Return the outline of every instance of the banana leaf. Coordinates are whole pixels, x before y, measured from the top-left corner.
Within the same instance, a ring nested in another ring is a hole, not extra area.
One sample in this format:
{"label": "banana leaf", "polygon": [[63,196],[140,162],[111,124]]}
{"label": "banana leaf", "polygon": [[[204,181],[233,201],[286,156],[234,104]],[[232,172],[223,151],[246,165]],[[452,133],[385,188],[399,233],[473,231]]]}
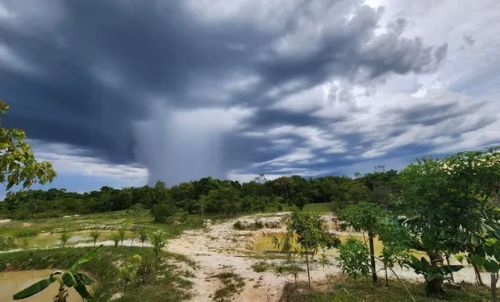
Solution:
{"label": "banana leaf", "polygon": [[82,265],[92,260],[99,252],[102,245],[100,245],[94,249],[86,255],[81,258],[71,266],[69,270],[73,272],[79,268]]}
{"label": "banana leaf", "polygon": [[51,278],[46,278],[48,279],[43,279],[35,283],[21,291],[12,296],[14,300],[16,300],[23,299],[31,296],[37,293],[42,291],[50,285],[55,279]]}
{"label": "banana leaf", "polygon": [[74,287],[75,289],[84,300],[87,300],[93,298],[87,290],[84,283],[79,280],[77,280],[76,284]]}
{"label": "banana leaf", "polygon": [[70,272],[65,272],[62,276],[62,280],[64,284],[68,287],[74,287],[76,285],[76,281],[72,273]]}
{"label": "banana leaf", "polygon": [[77,273],[73,275],[77,281],[77,282],[80,281],[85,285],[90,285],[96,282],[93,279],[86,275],[82,273]]}

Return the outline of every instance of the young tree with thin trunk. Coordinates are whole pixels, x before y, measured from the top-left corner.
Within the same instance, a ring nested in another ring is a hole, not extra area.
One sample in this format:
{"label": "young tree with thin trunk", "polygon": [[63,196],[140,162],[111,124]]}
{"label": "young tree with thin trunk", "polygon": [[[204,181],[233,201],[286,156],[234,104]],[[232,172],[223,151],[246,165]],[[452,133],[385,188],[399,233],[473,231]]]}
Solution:
{"label": "young tree with thin trunk", "polygon": [[288,227],[288,233],[296,235],[297,241],[301,248],[305,256],[307,270],[309,291],[312,291],[310,271],[309,255],[313,256],[318,252],[320,248],[331,248],[340,244],[340,240],[336,237],[329,233],[325,224],[317,214],[307,213],[302,213],[294,212],[291,217]]}
{"label": "young tree with thin trunk", "polygon": [[118,233],[120,241],[120,245],[123,246],[123,242],[125,239],[126,232],[124,228],[122,227],[123,228],[119,228]]}
{"label": "young tree with thin trunk", "polygon": [[93,242],[93,246],[95,246],[97,241],[100,236],[100,232],[99,229],[95,229],[90,232],[90,237],[91,237]]}
{"label": "young tree with thin trunk", "polygon": [[374,240],[382,228],[383,223],[386,221],[388,213],[377,204],[365,202],[360,203],[355,205],[349,205],[341,211],[339,217],[343,223],[343,228],[350,227],[356,231],[361,231],[367,233],[368,237],[369,246],[372,280],[374,284],[378,280],[377,276],[375,256],[374,245]]}
{"label": "young tree with thin trunk", "polygon": [[67,242],[70,238],[71,237],[69,233],[65,232],[62,232],[60,238],[61,243],[61,247],[64,247],[65,246]]}
{"label": "young tree with thin trunk", "polygon": [[144,247],[144,242],[147,240],[148,236],[146,230],[146,228],[145,227],[141,227],[138,232],[139,237],[138,235],[139,240],[141,243],[142,247]]}

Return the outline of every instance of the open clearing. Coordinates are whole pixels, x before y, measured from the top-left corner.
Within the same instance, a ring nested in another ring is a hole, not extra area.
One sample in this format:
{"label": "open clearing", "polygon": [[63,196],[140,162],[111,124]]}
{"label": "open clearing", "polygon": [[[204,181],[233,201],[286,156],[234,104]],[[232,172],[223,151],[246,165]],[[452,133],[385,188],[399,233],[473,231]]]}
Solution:
{"label": "open clearing", "polygon": [[[224,272],[231,272],[241,277],[246,284],[231,297],[236,301],[279,301],[285,284],[294,280],[292,276],[277,275],[274,271],[255,272],[251,265],[264,261],[270,264],[278,264],[284,261],[279,254],[262,252],[254,249],[255,242],[264,236],[283,233],[285,230],[283,224],[278,228],[264,228],[257,230],[236,230],[233,226],[236,221],[249,224],[257,220],[264,223],[280,221],[287,213],[278,213],[274,214],[267,214],[251,215],[229,220],[218,224],[210,225],[203,229],[185,231],[178,237],[169,241],[167,249],[171,252],[185,255],[197,263],[197,268],[194,272],[193,287],[193,301],[212,301],[217,290],[224,285],[216,278],[211,277]],[[338,274],[339,272],[333,253],[327,253],[330,264],[324,267],[317,261],[313,261],[311,275],[313,280],[317,281],[324,280],[327,274]],[[472,268],[466,267],[455,274],[455,282],[464,282],[475,283],[475,277]],[[422,282],[422,277],[409,270],[399,268],[395,269],[399,276],[407,280]],[[344,238],[352,233],[347,233],[335,231],[331,215],[323,215],[322,218],[327,221],[331,230]],[[306,273],[299,273],[299,280],[306,280]],[[483,274],[483,281],[489,282],[489,274]],[[383,277],[383,271],[379,275]],[[362,234],[352,234],[358,236]]]}
{"label": "open clearing", "polygon": [[[28,248],[49,248],[58,246],[61,230],[70,231],[72,237],[66,246],[70,247],[93,246],[88,235],[89,231],[98,226],[102,233],[97,243],[112,247],[113,243],[110,239],[111,233],[122,227],[129,228],[144,226],[152,229],[161,228],[168,232],[170,239],[165,249],[172,253],[184,255],[196,265],[192,266],[183,261],[173,260],[180,270],[188,272],[187,278],[193,283],[190,290],[191,301],[279,301],[283,293],[283,289],[287,283],[295,281],[292,275],[280,275],[275,272],[275,267],[282,265],[285,257],[277,251],[272,242],[273,237],[280,237],[286,231],[283,219],[290,213],[286,212],[248,215],[226,220],[208,220],[206,227],[200,229],[201,222],[191,217],[183,222],[174,221],[167,224],[159,224],[153,223],[147,211],[128,213],[124,211],[110,215],[99,214],[68,218],[32,220],[28,222],[18,221],[3,221],[2,226],[2,234],[15,234],[22,230],[33,230],[34,236],[27,237],[29,242]],[[330,275],[339,275],[339,269],[336,264],[336,249],[325,251],[329,264],[324,266],[318,262],[319,255],[312,261],[311,276],[313,281],[322,282]],[[318,207],[318,211],[330,230],[343,240],[351,236],[364,240],[363,235],[359,233],[341,232],[335,227],[332,214],[326,214],[326,207]],[[468,266],[455,274],[455,281],[476,282],[473,270]],[[422,277],[407,269],[395,268],[399,277],[412,281],[424,282]],[[130,246],[142,247],[137,239],[131,240],[132,233],[126,232],[128,240],[124,241],[123,248]],[[236,229],[234,225],[237,221],[246,226],[254,225],[258,222],[264,227]],[[306,272],[298,273],[298,280],[307,280]],[[489,283],[489,274],[483,274],[483,282]],[[304,259],[298,259],[297,263],[305,269]],[[376,240],[375,250],[380,252],[381,244]],[[144,247],[150,247],[149,242],[145,242]],[[381,270],[380,277],[385,276]],[[261,269],[253,269],[259,265]]]}

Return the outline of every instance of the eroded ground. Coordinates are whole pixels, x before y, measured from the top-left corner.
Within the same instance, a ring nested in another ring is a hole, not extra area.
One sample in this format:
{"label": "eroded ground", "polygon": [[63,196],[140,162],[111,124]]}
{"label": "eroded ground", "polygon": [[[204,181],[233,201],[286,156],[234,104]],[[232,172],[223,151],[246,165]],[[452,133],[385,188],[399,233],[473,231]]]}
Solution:
{"label": "eroded ground", "polygon": [[[252,215],[230,220],[219,224],[211,225],[204,229],[186,231],[177,238],[169,241],[168,250],[172,252],[182,254],[187,256],[197,263],[197,269],[192,273],[196,276],[193,279],[193,301],[212,301],[216,296],[216,292],[225,286],[218,278],[212,277],[225,272],[231,272],[241,277],[245,283],[242,288],[229,298],[236,301],[278,301],[281,296],[285,282],[294,280],[292,276],[277,275],[273,270],[261,272],[255,272],[251,265],[264,260],[268,263],[278,265],[283,262],[279,254],[265,252],[269,249],[274,249],[261,239],[284,233],[285,229],[283,223],[276,228],[264,228],[256,230],[237,230],[232,226],[238,220],[245,224],[251,224],[257,220],[263,223],[274,224],[281,221],[287,213],[277,213],[272,215]],[[325,266],[316,261],[312,263],[311,276],[313,280],[325,279],[325,275],[339,273],[335,258],[335,251],[328,251],[327,256],[330,264]],[[455,274],[455,281],[475,282],[475,277],[472,269],[467,267]],[[328,223],[330,229],[343,238],[353,235],[362,238],[362,234],[340,232],[336,230],[332,220],[332,216],[325,215],[321,217]],[[397,268],[396,273],[402,278],[422,281],[421,277],[406,269]],[[299,279],[305,280],[306,273],[299,273]],[[483,280],[488,281],[488,277],[486,273]],[[382,277],[383,272],[379,272]]]}

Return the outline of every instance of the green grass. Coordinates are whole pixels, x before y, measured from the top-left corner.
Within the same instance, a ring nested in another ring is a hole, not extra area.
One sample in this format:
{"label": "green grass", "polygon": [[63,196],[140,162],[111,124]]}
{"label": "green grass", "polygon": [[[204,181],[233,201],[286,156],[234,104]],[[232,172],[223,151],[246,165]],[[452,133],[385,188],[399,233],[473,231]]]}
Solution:
{"label": "green grass", "polygon": [[[333,302],[361,302],[365,301],[374,302],[399,302],[412,301],[402,285],[396,281],[391,281],[389,289],[382,283],[373,286],[369,280],[365,279],[352,280],[341,277],[336,277],[328,283],[319,285],[320,289],[314,289],[312,295],[308,293],[306,282],[299,282],[298,284],[290,283],[285,286],[282,301],[295,302],[303,302],[307,301],[316,302],[324,301]],[[417,283],[405,282],[405,284],[418,302],[458,301],[465,302],[474,302],[489,301],[489,288],[470,284],[462,284],[458,287],[445,286],[446,295],[444,300],[427,297],[425,291],[423,283]]]}
{"label": "green grass", "polygon": [[[160,264],[155,261],[155,256],[151,248],[112,247],[104,247],[96,258],[82,266],[81,270],[86,272],[97,280],[97,284],[93,289],[95,301],[107,301],[115,292],[123,292],[124,296],[116,301],[178,301],[190,298],[187,292],[192,283],[185,278],[181,272],[176,271],[173,265],[169,265],[169,259],[180,261],[184,257],[169,253],[165,253]],[[28,251],[23,251],[4,254],[0,258],[0,271],[43,269],[64,269],[69,267],[78,259],[89,252],[90,248],[63,248],[59,249]],[[131,256],[136,254],[141,255],[143,262],[136,284],[124,286],[120,278],[118,266]]]}
{"label": "green grass", "polygon": [[311,203],[306,205],[305,205],[303,210],[306,211],[314,213],[321,214],[331,213],[332,211],[332,203]]}
{"label": "green grass", "polygon": [[264,272],[270,269],[272,266],[271,264],[265,261],[260,261],[256,262],[251,266],[254,271],[257,272]]}
{"label": "green grass", "polygon": [[[17,239],[15,245],[24,247],[24,242],[20,241],[27,241],[27,248],[44,248],[57,246],[62,232],[68,232],[72,236],[82,237],[80,241],[89,241],[89,232],[95,229],[99,229],[101,233],[99,241],[112,239],[112,234],[122,227],[127,230],[125,239],[137,237],[134,231],[144,226],[150,232],[160,229],[166,232],[168,238],[172,238],[178,235],[183,231],[187,229],[198,228],[202,227],[202,221],[200,215],[189,215],[182,213],[178,213],[169,218],[166,223],[155,223],[148,210],[142,209],[132,211],[128,210],[104,213],[91,214],[66,218],[50,218],[26,220],[22,221],[18,220],[14,220],[4,223],[0,226],[0,237],[2,241],[6,241],[10,238]],[[0,244],[0,249],[8,249],[6,244]],[[72,243],[71,239],[68,244]]]}
{"label": "green grass", "polygon": [[241,291],[245,284],[244,280],[238,275],[232,272],[224,272],[213,276],[210,278],[217,278],[222,282],[223,286],[214,293],[213,300],[219,302],[231,301],[233,296]]}

